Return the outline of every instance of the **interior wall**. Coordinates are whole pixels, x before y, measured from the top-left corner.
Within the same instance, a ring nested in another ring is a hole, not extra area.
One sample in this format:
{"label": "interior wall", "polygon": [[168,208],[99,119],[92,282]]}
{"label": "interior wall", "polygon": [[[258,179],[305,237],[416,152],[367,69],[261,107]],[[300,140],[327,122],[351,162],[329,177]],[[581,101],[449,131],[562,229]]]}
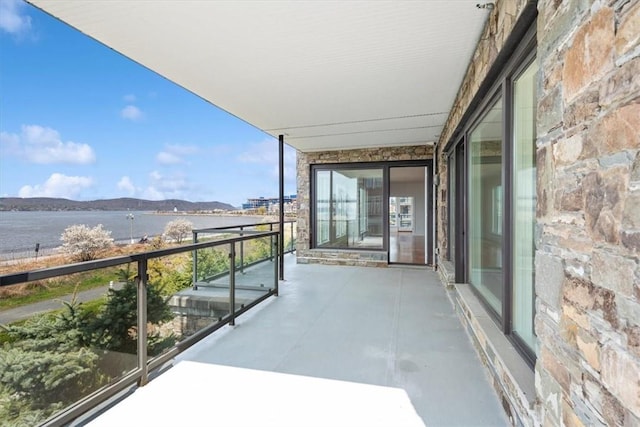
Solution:
{"label": "interior wall", "polygon": [[423,179],[422,182],[393,182],[393,168],[391,169],[390,190],[390,197],[414,197],[414,235],[424,236],[425,234],[426,211],[425,206],[425,183]]}

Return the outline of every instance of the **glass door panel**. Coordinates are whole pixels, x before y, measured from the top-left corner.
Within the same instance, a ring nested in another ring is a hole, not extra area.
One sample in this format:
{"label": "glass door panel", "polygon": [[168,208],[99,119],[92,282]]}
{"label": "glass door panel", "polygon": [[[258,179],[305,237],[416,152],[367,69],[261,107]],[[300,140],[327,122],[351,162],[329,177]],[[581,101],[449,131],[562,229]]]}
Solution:
{"label": "glass door panel", "polygon": [[535,60],[513,83],[514,102],[513,109],[513,194],[512,202],[513,220],[512,274],[513,292],[513,330],[530,349],[534,350],[535,338],[533,321],[534,315],[534,256],[535,252],[534,239],[536,197],[536,87],[538,65]]}
{"label": "glass door panel", "polygon": [[471,133],[469,141],[469,238],[469,281],[479,292],[498,315],[502,317],[503,277],[502,253],[503,247],[503,208],[504,204],[502,176],[503,163],[502,150],[502,101],[500,98]]}

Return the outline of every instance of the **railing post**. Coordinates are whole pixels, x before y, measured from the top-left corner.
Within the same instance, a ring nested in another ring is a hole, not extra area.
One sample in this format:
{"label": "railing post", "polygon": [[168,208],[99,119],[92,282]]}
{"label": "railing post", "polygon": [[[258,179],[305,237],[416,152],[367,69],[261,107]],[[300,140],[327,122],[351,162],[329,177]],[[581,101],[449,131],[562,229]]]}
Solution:
{"label": "railing post", "polygon": [[278,297],[279,291],[279,272],[278,251],[279,243],[278,241],[279,235],[275,235],[273,241],[272,248],[272,252],[274,247],[276,248],[275,255],[276,258],[274,263],[274,295]]}
{"label": "railing post", "polygon": [[[198,290],[197,283],[197,271],[198,265],[197,254],[197,250],[194,249],[193,252],[193,279],[192,277],[193,283],[193,290]],[[197,231],[193,231],[193,244],[197,243]]]}
{"label": "railing post", "polygon": [[138,365],[141,370],[141,375],[139,381],[139,386],[144,386],[148,381],[147,330],[147,259],[143,257],[138,263],[138,274],[136,279],[137,289],[137,326],[138,348]]}
{"label": "railing post", "polygon": [[230,245],[229,260],[230,258],[230,273],[229,280],[230,278],[229,295],[230,317],[229,325],[235,325],[235,244],[233,241]]}
{"label": "railing post", "polygon": [[294,222],[290,222],[291,236],[291,248],[290,253],[293,253],[294,251]]}
{"label": "railing post", "polygon": [[[242,239],[240,242],[240,272],[244,274],[244,242]],[[243,234],[243,226],[240,226],[240,235],[242,238]]]}
{"label": "railing post", "polygon": [[[273,261],[274,259],[274,247],[273,245],[274,241],[273,234],[270,238],[271,245],[270,246],[270,260]],[[273,232],[273,223],[269,223],[269,231]]]}
{"label": "railing post", "polygon": [[279,234],[278,238],[279,242],[278,253],[279,261],[279,279],[284,280],[284,238],[284,135],[279,135]]}

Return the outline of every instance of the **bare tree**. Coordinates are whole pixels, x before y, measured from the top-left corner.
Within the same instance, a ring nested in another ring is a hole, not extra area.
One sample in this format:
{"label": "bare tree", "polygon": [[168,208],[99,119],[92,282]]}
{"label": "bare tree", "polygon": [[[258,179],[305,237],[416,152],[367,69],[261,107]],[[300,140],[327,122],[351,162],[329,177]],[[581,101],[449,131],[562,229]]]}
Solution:
{"label": "bare tree", "polygon": [[87,261],[96,259],[100,251],[107,249],[113,246],[113,238],[111,238],[111,231],[104,230],[101,223],[95,227],[91,228],[85,225],[72,225],[66,228],[60,237],[63,242],[62,251],[71,256],[78,261]]}
{"label": "bare tree", "polygon": [[178,219],[171,221],[165,226],[164,235],[170,239],[174,240],[178,244],[182,243],[187,236],[191,233],[193,228],[193,224],[189,221],[182,219]]}

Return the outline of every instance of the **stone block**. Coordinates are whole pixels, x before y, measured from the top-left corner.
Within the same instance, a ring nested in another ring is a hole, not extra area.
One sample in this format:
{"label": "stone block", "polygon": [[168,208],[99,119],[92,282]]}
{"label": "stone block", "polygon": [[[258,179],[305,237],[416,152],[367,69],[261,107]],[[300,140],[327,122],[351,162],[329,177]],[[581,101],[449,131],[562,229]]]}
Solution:
{"label": "stone block", "polygon": [[538,100],[537,125],[538,132],[543,135],[548,133],[555,129],[561,127],[563,120],[564,114],[563,110],[564,106],[562,98],[561,86],[557,86],[552,90],[545,94],[541,94]]}
{"label": "stone block", "polygon": [[536,289],[536,295],[544,301],[548,305],[558,311],[560,311],[562,290],[563,282],[565,277],[562,259],[537,250],[535,259]]}
{"label": "stone block", "polygon": [[575,163],[579,159],[583,149],[583,135],[579,133],[568,138],[562,139],[556,142],[553,146],[553,152],[555,161],[557,166],[562,165],[566,165]]}
{"label": "stone block", "polygon": [[581,329],[578,333],[576,338],[577,340],[577,346],[586,362],[596,371],[600,371],[600,345],[597,340],[586,331]]}
{"label": "stone block", "polygon": [[621,322],[629,326],[640,326],[640,303],[635,298],[629,298],[621,297],[617,299],[617,306],[618,316]]}
{"label": "stone block", "polygon": [[633,325],[635,326],[628,326],[624,328],[624,333],[626,337],[629,348],[632,354],[636,357],[640,357],[640,326]]}
{"label": "stone block", "polygon": [[572,305],[586,312],[595,311],[599,311],[603,319],[607,321],[612,326],[615,328],[619,325],[615,295],[613,291],[604,288],[593,286],[593,283],[577,278],[566,278],[563,287],[563,297],[565,302]]}
{"label": "stone block", "polygon": [[[562,406],[562,416],[563,426],[568,427],[584,427],[585,425],[583,421],[584,418],[589,418],[585,412],[584,409],[580,411],[576,411],[576,408],[569,402],[565,399]],[[593,423],[593,420],[589,419],[587,425],[592,426],[602,425]],[[581,416],[576,413],[579,412]]]}
{"label": "stone block", "polygon": [[558,210],[574,212],[583,210],[584,206],[584,196],[582,187],[579,184],[577,187],[565,186],[561,186],[556,195],[555,208]]}
{"label": "stone block", "polygon": [[622,231],[620,235],[620,240],[625,247],[635,252],[640,252],[640,232],[630,231]]}
{"label": "stone block", "polygon": [[570,104],[566,106],[564,117],[564,127],[568,129],[588,122],[599,114],[601,109],[599,99],[599,89],[597,88],[579,96]]}
{"label": "stone block", "polygon": [[605,195],[602,178],[600,174],[596,172],[593,172],[585,176],[582,182],[583,189],[585,196],[585,218],[587,226],[590,230],[593,230],[604,205],[604,195]]}
{"label": "stone block", "polygon": [[581,328],[585,330],[590,330],[591,326],[590,325],[589,318],[584,311],[573,306],[565,304],[562,308],[564,317],[565,315],[574,322]]}
{"label": "stone block", "polygon": [[633,296],[633,287],[635,280],[635,271],[637,267],[637,263],[633,260],[612,254],[605,250],[594,250],[592,257],[592,272],[591,276],[593,284],[613,291],[629,298]]}
{"label": "stone block", "polygon": [[630,2],[622,8],[620,15],[615,38],[615,48],[617,56],[623,56],[640,44],[640,2]]}
{"label": "stone block", "polygon": [[599,102],[602,107],[607,107],[615,103],[624,103],[632,101],[637,95],[640,90],[640,55],[622,65],[600,82],[600,91]]}
{"label": "stone block", "polygon": [[603,77],[614,65],[613,49],[615,32],[614,10],[608,7],[604,7],[594,13],[589,21],[582,25],[575,33],[572,44],[568,49],[565,58],[563,72],[563,93],[565,101],[570,102],[580,94],[584,88]]}
{"label": "stone block", "polygon": [[625,201],[625,204],[622,221],[622,225],[627,228],[640,229],[640,190],[630,192]]}
{"label": "stone block", "polygon": [[551,424],[547,422],[547,425],[559,425],[559,421],[561,418],[562,398],[563,394],[560,386],[548,372],[543,368],[537,365],[535,373],[535,379],[536,393],[539,398],[546,418],[551,420]]}
{"label": "stone block", "polygon": [[565,366],[554,353],[553,354],[549,348],[543,347],[540,352],[540,362],[549,375],[551,375],[565,393],[569,393],[571,381],[569,372]]}
{"label": "stone block", "polygon": [[537,196],[536,211],[536,217],[539,218],[547,216],[550,212],[548,211],[553,207],[552,195],[554,171],[552,157],[552,153],[548,153],[549,150],[545,145],[537,150],[536,161],[537,168],[536,187]]}
{"label": "stone block", "polygon": [[539,7],[543,9],[542,19],[538,18],[538,50],[540,57],[544,58],[564,43],[567,35],[567,28],[573,28],[582,18],[588,11],[590,4],[589,0],[566,0],[562,1],[546,1],[540,2]]}
{"label": "stone block", "polygon": [[586,144],[594,147],[598,154],[602,155],[615,153],[622,150],[637,150],[640,145],[640,103],[633,103],[611,111],[593,126],[591,127],[587,137]]}
{"label": "stone block", "polygon": [[602,366],[601,373],[603,382],[610,392],[619,399],[624,406],[636,417],[640,417],[640,361],[632,356],[621,348],[610,346],[604,346],[602,353]]}

